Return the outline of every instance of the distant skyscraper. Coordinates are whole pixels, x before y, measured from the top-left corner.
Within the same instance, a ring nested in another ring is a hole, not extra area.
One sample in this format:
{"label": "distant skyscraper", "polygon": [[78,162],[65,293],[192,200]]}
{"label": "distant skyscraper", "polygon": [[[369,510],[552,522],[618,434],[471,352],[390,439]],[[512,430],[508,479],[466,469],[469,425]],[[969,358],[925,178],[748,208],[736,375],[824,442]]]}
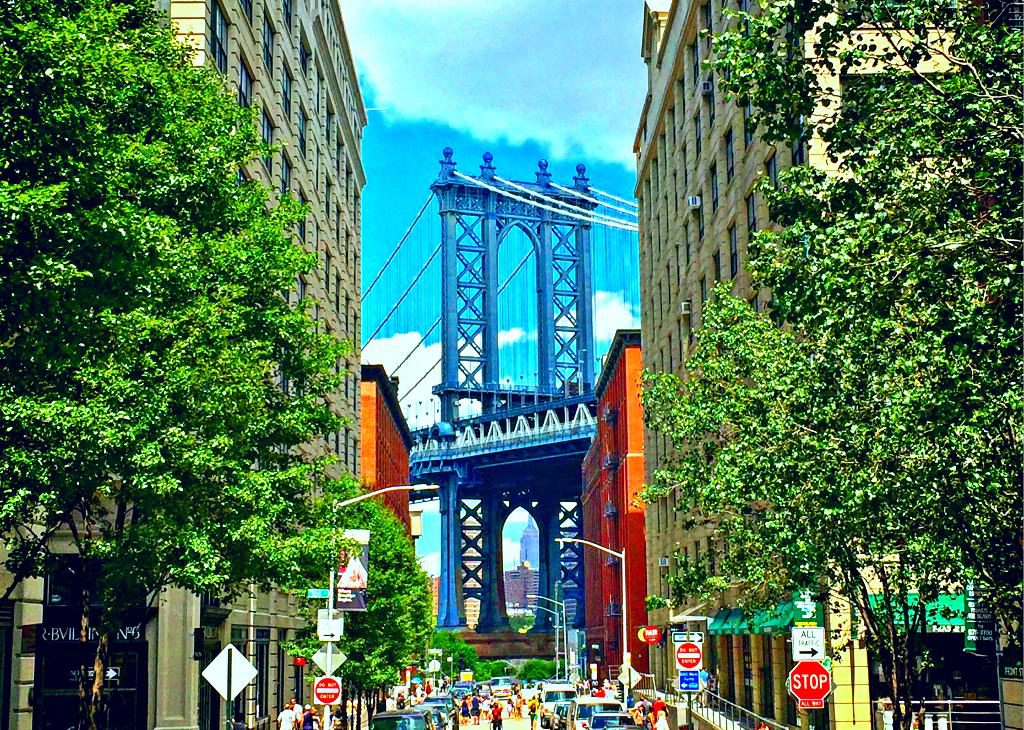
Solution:
{"label": "distant skyscraper", "polygon": [[520,542],[520,564],[527,564],[536,569],[539,564],[539,531],[535,522],[531,515],[523,531]]}

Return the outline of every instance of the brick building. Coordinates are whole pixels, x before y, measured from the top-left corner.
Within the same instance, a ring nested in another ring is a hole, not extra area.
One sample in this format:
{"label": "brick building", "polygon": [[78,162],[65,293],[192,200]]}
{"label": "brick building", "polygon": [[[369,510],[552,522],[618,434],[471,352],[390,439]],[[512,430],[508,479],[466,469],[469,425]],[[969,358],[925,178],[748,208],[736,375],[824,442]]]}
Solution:
{"label": "brick building", "polygon": [[[377,489],[409,483],[409,453],[412,443],[411,435],[398,401],[397,380],[389,377],[382,365],[363,364],[361,370],[361,392],[362,408],[361,431],[361,459],[363,483],[370,489]],[[411,524],[408,492],[397,491],[383,495],[381,499],[405,526],[411,535]]]}
{"label": "brick building", "polygon": [[[638,639],[637,629],[647,623],[645,603],[647,588],[645,520],[643,503],[635,496],[644,484],[643,420],[640,402],[641,343],[639,330],[619,330],[614,337],[595,388],[597,400],[598,430],[583,466],[584,489],[582,502],[583,538],[619,551],[626,551],[628,642],[627,648],[634,668],[642,672],[649,671],[648,646]],[[585,550],[584,555],[584,572],[586,579],[586,639],[589,663],[598,663],[601,677],[618,676],[617,668],[622,662],[621,634],[622,596],[620,568],[616,559],[594,550]]]}
{"label": "brick building", "polygon": [[537,600],[528,596],[538,594],[539,584],[539,575],[528,562],[523,562],[516,568],[504,571],[504,583],[505,601],[507,610],[523,610],[536,606]]}

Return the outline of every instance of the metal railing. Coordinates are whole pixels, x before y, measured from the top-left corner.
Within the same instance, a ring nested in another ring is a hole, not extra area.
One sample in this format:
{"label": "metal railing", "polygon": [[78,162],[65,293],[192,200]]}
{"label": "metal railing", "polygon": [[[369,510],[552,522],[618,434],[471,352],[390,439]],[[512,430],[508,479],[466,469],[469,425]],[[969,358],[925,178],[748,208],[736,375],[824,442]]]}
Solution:
{"label": "metal railing", "polygon": [[767,727],[771,730],[788,730],[787,726],[759,715],[718,695],[707,690],[695,694],[690,708],[690,712],[720,730],[753,730],[762,725]]}
{"label": "metal railing", "polygon": [[[919,730],[995,730],[1001,727],[999,702],[995,700],[958,700],[954,699],[917,702],[912,703],[915,715],[913,727]],[[881,730],[890,730],[894,727],[892,710],[879,707],[876,711],[876,720],[875,727]]]}

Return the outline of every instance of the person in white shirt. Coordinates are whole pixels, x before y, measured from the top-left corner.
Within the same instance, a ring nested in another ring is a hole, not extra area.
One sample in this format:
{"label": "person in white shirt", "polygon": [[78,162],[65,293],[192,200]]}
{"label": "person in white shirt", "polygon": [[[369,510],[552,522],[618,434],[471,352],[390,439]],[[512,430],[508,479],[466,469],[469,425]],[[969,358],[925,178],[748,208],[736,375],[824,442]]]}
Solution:
{"label": "person in white shirt", "polygon": [[296,724],[296,720],[292,704],[288,704],[279,714],[277,718],[278,730],[294,730]]}

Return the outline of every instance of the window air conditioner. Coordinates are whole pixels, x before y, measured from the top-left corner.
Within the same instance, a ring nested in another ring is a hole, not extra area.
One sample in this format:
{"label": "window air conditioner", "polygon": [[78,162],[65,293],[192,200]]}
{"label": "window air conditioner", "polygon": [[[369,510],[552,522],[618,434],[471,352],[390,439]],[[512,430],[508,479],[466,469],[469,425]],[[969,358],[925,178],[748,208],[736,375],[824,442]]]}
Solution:
{"label": "window air conditioner", "polygon": [[714,84],[712,80],[705,80],[701,82],[701,92],[703,96],[709,96],[713,94],[714,90]]}
{"label": "window air conditioner", "polygon": [[692,195],[687,197],[687,204],[690,210],[697,210],[701,208],[702,203],[701,196],[696,195]]}
{"label": "window air conditioner", "polygon": [[658,559],[658,564],[660,568],[669,568],[669,559],[667,556],[663,556]]}
{"label": "window air conditioner", "polygon": [[687,316],[691,316],[692,306],[691,300],[684,300],[679,303],[679,311],[680,315]]}

